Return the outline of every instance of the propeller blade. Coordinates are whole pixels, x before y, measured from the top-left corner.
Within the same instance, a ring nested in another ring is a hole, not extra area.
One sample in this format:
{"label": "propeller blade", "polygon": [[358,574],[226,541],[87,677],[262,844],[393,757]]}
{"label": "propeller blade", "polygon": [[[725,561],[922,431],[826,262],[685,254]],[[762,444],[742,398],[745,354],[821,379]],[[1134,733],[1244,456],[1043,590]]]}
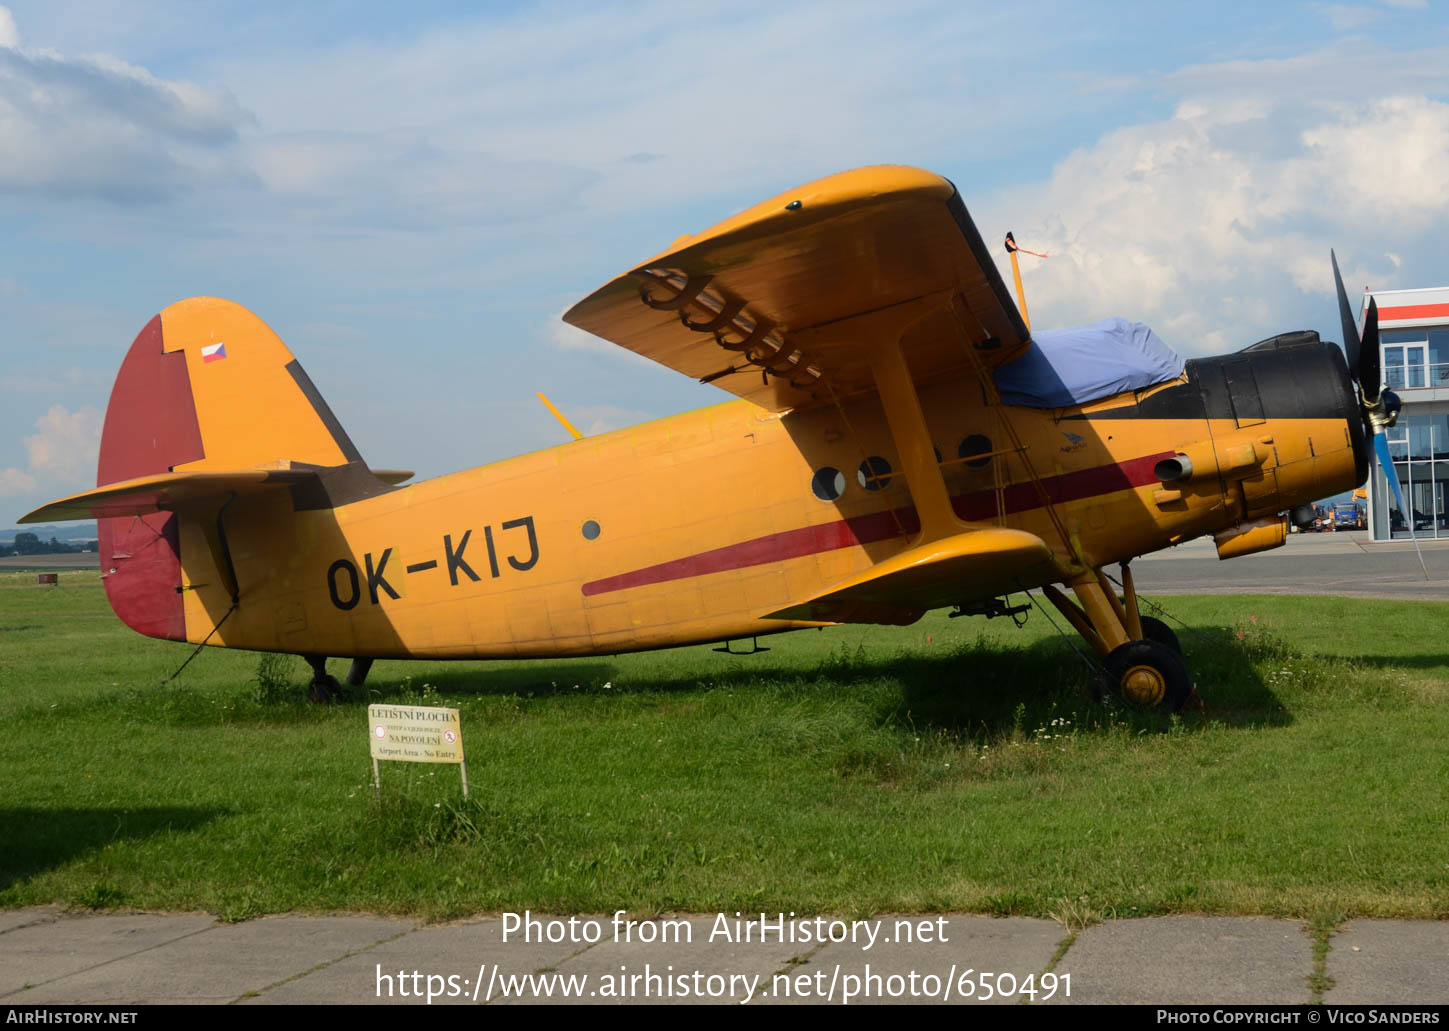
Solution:
{"label": "propeller blade", "polygon": [[1331,261],[1334,274],[1344,339],[1344,345],[1349,367],[1357,377],[1362,347],[1357,326],[1343,282],[1335,254],[1331,248]]}
{"label": "propeller blade", "polygon": [[1396,503],[1409,526],[1412,534],[1412,519],[1405,505],[1400,485],[1390,453],[1386,433],[1380,432],[1374,435],[1374,448],[1377,459],[1385,474]]}
{"label": "propeller blade", "polygon": [[1378,312],[1375,300],[1371,298],[1365,316],[1361,345],[1359,364],[1355,372],[1365,399],[1370,405],[1374,404],[1378,399],[1382,385],[1378,321]]}
{"label": "propeller blade", "polygon": [[1396,502],[1404,519],[1426,580],[1430,579],[1414,530],[1414,519],[1412,511],[1405,506],[1400,485],[1390,453],[1386,434],[1381,431],[1374,435],[1374,450],[1379,463],[1383,469]]}

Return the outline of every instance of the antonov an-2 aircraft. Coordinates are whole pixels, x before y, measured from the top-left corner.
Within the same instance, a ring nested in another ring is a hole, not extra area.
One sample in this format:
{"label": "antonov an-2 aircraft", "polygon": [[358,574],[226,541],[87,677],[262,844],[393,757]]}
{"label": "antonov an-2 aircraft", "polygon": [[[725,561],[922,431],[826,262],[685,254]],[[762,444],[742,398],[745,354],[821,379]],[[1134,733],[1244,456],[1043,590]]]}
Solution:
{"label": "antonov an-2 aircraft", "polygon": [[[1032,337],[952,183],[924,170],[884,165],[833,175],[763,202],[651,258],[600,288],[564,315],[567,322],[736,396],[716,406],[406,486],[410,473],[370,469],[297,360],[262,320],[232,301],[198,297],[169,306],[141,330],[122,364],[106,413],[96,489],[46,505],[21,521],[97,518],[106,595],[119,618],[146,636],[307,656],[320,694],[339,686],[324,670],[328,656],[353,658],[348,680],[360,684],[374,658],[491,658],[595,655],[737,639],[844,623],[909,624],[936,607],[986,615],[1006,611],[1006,595],[1039,588],[1097,654],[1106,686],[1132,706],[1179,710],[1194,688],[1170,630],[1140,614],[1129,559],[1210,533],[1224,559],[1282,545],[1290,511],[1365,482],[1373,435],[1394,417],[1398,400],[1380,388],[1376,321],[1371,307],[1361,335],[1338,284],[1349,356],[1311,331],[1283,334],[1227,355],[1182,362],[1144,327],[1120,320]],[[1120,563],[1121,596],[1107,568]]]}

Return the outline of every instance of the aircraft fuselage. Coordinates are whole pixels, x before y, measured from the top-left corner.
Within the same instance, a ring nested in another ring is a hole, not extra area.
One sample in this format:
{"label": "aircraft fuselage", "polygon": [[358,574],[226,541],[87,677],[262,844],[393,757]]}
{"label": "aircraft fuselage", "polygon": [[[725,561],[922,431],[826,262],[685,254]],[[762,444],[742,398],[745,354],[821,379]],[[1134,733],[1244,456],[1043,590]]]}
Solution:
{"label": "aircraft fuselage", "polygon": [[[333,505],[295,490],[240,498],[223,515],[239,604],[212,640],[233,647],[357,657],[499,658],[603,654],[754,636],[823,623],[763,618],[908,548],[920,526],[879,399],[777,416],[745,401],[734,401]],[[1365,457],[1363,432],[1341,354],[1333,344],[1314,344],[1193,361],[1183,380],[1071,409],[1044,410],[989,404],[987,385],[975,377],[920,388],[920,397],[954,511],[965,527],[989,525],[1028,531],[1048,543],[1054,559],[1032,576],[962,593],[959,604],[1047,583],[1212,532],[1227,556],[1281,543],[1282,512],[1362,482]],[[232,605],[231,591],[218,567],[213,515],[178,513],[186,640],[202,641]],[[1162,462],[1185,457],[1192,474],[1164,483]]]}

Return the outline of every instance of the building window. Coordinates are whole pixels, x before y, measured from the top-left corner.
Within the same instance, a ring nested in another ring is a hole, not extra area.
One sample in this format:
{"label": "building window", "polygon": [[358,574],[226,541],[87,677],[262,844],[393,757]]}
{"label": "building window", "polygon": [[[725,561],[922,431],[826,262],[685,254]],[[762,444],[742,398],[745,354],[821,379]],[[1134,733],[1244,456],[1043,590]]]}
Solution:
{"label": "building window", "polygon": [[[1418,386],[1449,387],[1449,328],[1409,329],[1382,331],[1384,376],[1389,386],[1394,389],[1412,388]],[[1390,367],[1403,371],[1390,374]]]}
{"label": "building window", "polygon": [[1410,344],[1389,344],[1383,346],[1383,374],[1387,385],[1390,389],[1399,390],[1425,387],[1427,376],[1426,360],[1427,340]]}
{"label": "building window", "polygon": [[1449,455],[1449,414],[1411,414],[1407,407],[1395,426],[1385,431],[1390,454],[1408,512],[1401,511],[1390,490],[1384,470],[1375,466],[1371,497],[1373,507],[1375,540],[1408,539],[1411,522],[1415,537],[1449,537],[1449,462],[1441,460]]}

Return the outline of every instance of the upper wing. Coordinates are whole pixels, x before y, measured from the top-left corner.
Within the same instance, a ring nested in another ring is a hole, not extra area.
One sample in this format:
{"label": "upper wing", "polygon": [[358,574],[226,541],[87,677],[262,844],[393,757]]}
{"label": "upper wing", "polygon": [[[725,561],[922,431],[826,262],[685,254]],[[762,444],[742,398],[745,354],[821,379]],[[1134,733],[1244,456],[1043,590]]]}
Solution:
{"label": "upper wing", "polygon": [[903,334],[904,355],[917,382],[962,374],[1019,357],[1030,336],[953,184],[939,176],[906,166],[879,166],[834,175],[768,200],[698,235],[679,239],[670,249],[596,291],[563,315],[566,322],[775,411],[811,406],[873,388],[868,348],[885,333]]}

